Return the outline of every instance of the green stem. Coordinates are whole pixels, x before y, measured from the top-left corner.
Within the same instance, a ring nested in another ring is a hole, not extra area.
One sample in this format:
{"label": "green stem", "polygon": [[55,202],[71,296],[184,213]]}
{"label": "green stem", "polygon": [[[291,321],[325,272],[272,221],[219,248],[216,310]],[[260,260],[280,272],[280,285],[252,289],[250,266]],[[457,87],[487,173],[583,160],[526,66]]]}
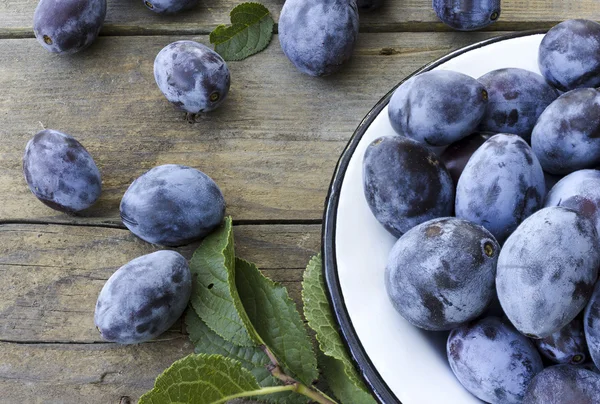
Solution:
{"label": "green stem", "polygon": [[314,390],[300,383],[295,391],[300,394],[304,395],[310,398],[316,402],[322,404],[338,404],[330,398],[325,394],[319,391]]}
{"label": "green stem", "polygon": [[221,404],[233,399],[238,398],[271,394],[280,392],[291,391],[295,391],[297,387],[296,385],[289,385],[287,386],[283,386],[267,387],[259,389],[260,390],[247,391],[231,395],[218,400],[211,403],[212,404]]}

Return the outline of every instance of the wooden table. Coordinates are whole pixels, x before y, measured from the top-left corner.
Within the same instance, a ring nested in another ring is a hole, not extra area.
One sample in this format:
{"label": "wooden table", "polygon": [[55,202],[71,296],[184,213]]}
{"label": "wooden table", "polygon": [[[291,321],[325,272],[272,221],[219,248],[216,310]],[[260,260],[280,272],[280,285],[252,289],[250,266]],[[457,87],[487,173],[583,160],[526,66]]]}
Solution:
{"label": "wooden table", "polygon": [[[69,58],[48,54],[33,38],[32,21],[36,0],[0,0],[0,403],[117,403],[125,396],[133,402],[153,385],[154,379],[167,365],[193,351],[180,323],[155,342],[123,347],[102,342],[93,324],[93,310],[99,290],[115,269],[133,258],[157,249],[132,236],[121,224],[118,214],[119,199],[132,180],[155,165],[170,163],[191,165],[207,173],[221,186],[234,220],[237,254],[258,264],[268,275],[287,286],[295,300],[300,303],[300,279],[308,258],[320,249],[320,226],[326,190],[339,155],[361,118],[398,81],[422,65],[457,48],[509,31],[549,27],[567,18],[600,19],[599,0],[504,0],[501,19],[484,32],[454,33],[437,21],[428,0],[388,0],[383,10],[361,16],[361,32],[352,61],[339,73],[328,78],[313,78],[300,74],[283,55],[276,34],[267,50],[241,62],[229,62],[233,82],[228,99],[221,108],[191,124],[165,100],[155,84],[152,71],[153,58],[161,48],[172,41],[186,38],[208,43],[208,34],[217,24],[228,23],[228,13],[238,0],[202,0],[199,8],[180,16],[164,17],[146,10],[141,0],[109,0],[107,20],[101,37],[89,50]],[[103,193],[98,203],[83,217],[64,216],[44,206],[30,194],[22,175],[21,160],[27,140],[44,127],[65,131],[80,140],[95,158],[103,176]],[[263,0],[277,20],[284,0]],[[188,258],[195,246],[180,249]]]}

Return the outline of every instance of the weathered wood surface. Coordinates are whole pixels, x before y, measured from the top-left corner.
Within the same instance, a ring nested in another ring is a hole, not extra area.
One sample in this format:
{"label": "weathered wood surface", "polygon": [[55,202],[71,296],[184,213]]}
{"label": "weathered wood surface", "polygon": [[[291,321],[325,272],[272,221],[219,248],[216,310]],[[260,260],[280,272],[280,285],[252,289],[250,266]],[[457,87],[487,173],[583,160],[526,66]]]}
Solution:
{"label": "weathered wood surface", "polygon": [[[123,193],[135,178],[155,165],[170,163],[185,164],[201,169],[214,179],[224,192],[229,212],[237,221],[288,220],[321,220],[327,190],[337,159],[356,127],[374,104],[401,79],[423,65],[457,48],[490,37],[495,33],[405,33],[401,34],[361,34],[354,57],[341,73],[328,78],[316,79],[300,74],[283,55],[276,36],[265,52],[240,62],[231,62],[232,85],[229,97],[220,108],[191,124],[165,100],[154,82],[152,66],[156,52],[177,37],[105,37],[83,54],[70,57],[51,55],[32,39],[0,40],[0,89],[0,220],[36,220],[56,222],[99,223],[120,224],[118,206]],[[74,135],[93,155],[103,175],[103,192],[99,202],[81,217],[62,215],[39,202],[28,190],[22,174],[22,157],[26,143],[43,126]],[[205,43],[206,36],[191,37]]]}
{"label": "weathered wood surface", "polygon": [[[103,31],[104,35],[174,34],[199,34],[208,33],[218,25],[229,22],[229,11],[242,0],[202,0],[196,9],[174,16],[158,15],[146,9],[142,0],[108,0],[108,10],[106,23]],[[557,22],[570,18],[600,19],[600,3],[596,0],[579,0],[575,1],[555,0],[503,0],[501,18],[488,29],[493,30],[517,30],[537,28],[549,28]],[[361,30],[365,32],[418,31],[450,30],[437,19],[431,7],[431,0],[386,0],[383,8],[377,12],[361,14]],[[38,2],[37,0],[1,0],[0,5],[0,37],[20,37],[33,35],[32,26],[33,13]],[[277,21],[284,0],[262,0]]]}
{"label": "weathered wood surface", "polygon": [[[102,342],[94,326],[93,315],[96,298],[106,279],[120,266],[139,255],[151,252],[156,248],[136,238],[125,230],[82,226],[5,224],[0,226],[0,363],[0,403],[117,403],[121,395],[135,399],[153,385],[154,378],[174,361],[190,353],[192,349],[180,322],[156,341],[135,346],[123,347]],[[311,256],[318,252],[320,244],[320,225],[254,225],[234,227],[237,254],[258,264],[267,275],[285,285],[296,302],[301,304],[300,289],[303,269]],[[178,250],[189,258],[196,246],[192,245]]]}
{"label": "weathered wood surface", "polygon": [[[0,341],[8,342],[65,343],[94,343],[102,341],[94,326],[93,315],[97,296],[105,282],[115,270],[132,259],[160,249],[138,239],[126,230],[81,226],[5,224],[0,227]],[[237,255],[256,263],[267,275],[287,286],[293,298],[300,303],[300,283],[303,270],[311,256],[317,253],[320,243],[320,226],[315,225],[234,226]],[[177,249],[190,259],[196,244]],[[162,339],[168,339],[181,333],[181,326],[176,326]]]}

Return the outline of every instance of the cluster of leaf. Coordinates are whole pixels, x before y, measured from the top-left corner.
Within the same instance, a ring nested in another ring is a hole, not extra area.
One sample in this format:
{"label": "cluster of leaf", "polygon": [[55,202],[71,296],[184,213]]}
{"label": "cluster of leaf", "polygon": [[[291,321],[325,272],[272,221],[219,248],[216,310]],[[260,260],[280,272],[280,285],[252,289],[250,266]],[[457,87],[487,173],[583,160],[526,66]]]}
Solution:
{"label": "cluster of leaf", "polygon": [[368,393],[355,370],[338,333],[324,290],[320,257],[313,257],[304,273],[303,296],[305,315],[311,328],[315,331],[321,352],[316,355],[300,314],[284,287],[264,276],[256,265],[235,257],[231,218],[227,217],[223,226],[204,240],[194,254],[190,264],[195,280],[191,303],[186,316],[186,325],[196,353],[177,361],[157,378],[154,388],[139,399],[141,404],[168,404],[179,403],[216,404],[240,397],[249,397],[270,403],[299,404],[311,400],[323,403],[336,403],[333,399],[313,386],[320,368],[333,394],[344,404],[375,404],[374,400]]}
{"label": "cluster of leaf", "polygon": [[271,40],[273,32],[274,22],[267,8],[261,4],[249,2],[238,5],[230,12],[231,25],[218,25],[210,34],[209,39],[211,44],[215,45],[215,51],[221,55],[225,61],[239,61],[261,51],[268,46]]}

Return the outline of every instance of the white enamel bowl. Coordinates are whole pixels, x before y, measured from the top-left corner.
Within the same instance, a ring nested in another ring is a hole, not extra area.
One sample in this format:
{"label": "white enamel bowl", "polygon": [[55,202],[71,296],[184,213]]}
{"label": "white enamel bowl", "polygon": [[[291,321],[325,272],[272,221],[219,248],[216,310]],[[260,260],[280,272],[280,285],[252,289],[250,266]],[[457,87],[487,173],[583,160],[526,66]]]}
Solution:
{"label": "white enamel bowl", "polygon": [[[381,402],[388,404],[398,403],[407,404],[468,404],[481,402],[463,388],[455,378],[447,362],[445,348],[447,333],[424,332],[412,326],[397,313],[388,298],[384,284],[384,271],[388,254],[396,240],[376,220],[369,209],[363,191],[362,163],[364,151],[369,143],[377,137],[395,134],[388,120],[388,103],[391,92],[376,105],[359,126],[341,157],[332,181],[326,207],[323,229],[323,252],[326,282],[337,320],[356,364],[370,387]],[[510,67],[521,68],[540,73],[537,64],[538,47],[544,34],[540,31],[494,38],[459,50],[426,66],[417,72],[432,70],[453,70],[477,78],[492,70]]]}

